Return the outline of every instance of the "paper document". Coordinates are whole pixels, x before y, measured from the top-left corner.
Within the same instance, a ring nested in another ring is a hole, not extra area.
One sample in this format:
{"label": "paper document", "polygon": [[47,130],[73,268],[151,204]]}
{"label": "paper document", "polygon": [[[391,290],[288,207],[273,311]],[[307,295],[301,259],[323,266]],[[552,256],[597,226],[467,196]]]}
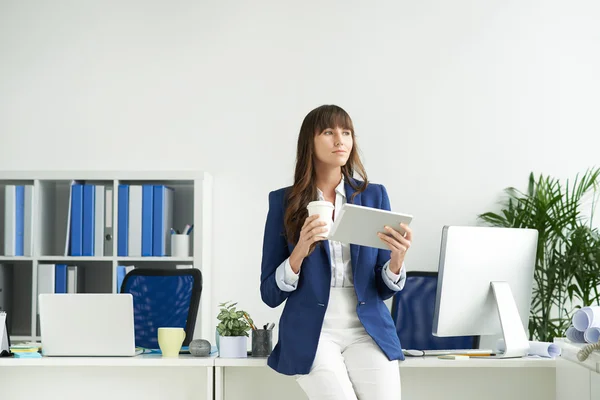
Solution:
{"label": "paper document", "polygon": [[[528,355],[544,357],[549,358],[555,358],[561,354],[561,349],[556,344],[548,342],[529,341],[529,346]],[[499,339],[497,343],[497,348],[499,352],[503,352],[506,348],[505,343],[503,339]]]}
{"label": "paper document", "polygon": [[593,326],[588,328],[583,332],[584,334],[584,338],[585,342],[592,344],[597,343],[600,339],[600,327]]}
{"label": "paper document", "polygon": [[571,342],[578,343],[585,343],[584,334],[584,332],[577,330],[574,326],[570,326],[567,330],[566,332],[566,336]]}
{"label": "paper document", "polygon": [[583,332],[587,329],[591,327],[600,327],[600,306],[592,306],[588,307],[584,307],[579,310],[573,314],[572,321],[573,326],[578,330]]}

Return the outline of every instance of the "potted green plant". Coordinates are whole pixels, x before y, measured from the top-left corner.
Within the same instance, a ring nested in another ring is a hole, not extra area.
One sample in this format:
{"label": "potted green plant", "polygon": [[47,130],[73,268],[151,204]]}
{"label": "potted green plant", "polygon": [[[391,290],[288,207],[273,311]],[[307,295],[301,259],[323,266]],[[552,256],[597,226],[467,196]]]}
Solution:
{"label": "potted green plant", "polygon": [[247,357],[247,344],[248,332],[253,324],[253,322],[246,311],[236,309],[237,303],[226,302],[219,304],[220,311],[217,317],[219,321],[217,326],[219,355],[220,357],[233,358],[243,358]]}
{"label": "potted green plant", "polygon": [[[529,177],[529,184],[526,192],[521,192],[512,187],[505,189],[507,196],[499,213],[489,212],[479,215],[479,219],[493,226],[538,229],[537,259],[534,274],[534,283],[529,321],[529,340],[551,341],[556,337],[563,337],[571,322],[573,312],[579,307],[600,304],[600,296],[598,289],[600,282],[600,233],[592,224],[595,207],[598,201],[600,178],[600,169],[590,169],[581,176],[577,175],[572,185],[568,179],[564,185],[557,179],[541,175],[536,179],[532,172]],[[590,210],[586,215],[584,207]]]}

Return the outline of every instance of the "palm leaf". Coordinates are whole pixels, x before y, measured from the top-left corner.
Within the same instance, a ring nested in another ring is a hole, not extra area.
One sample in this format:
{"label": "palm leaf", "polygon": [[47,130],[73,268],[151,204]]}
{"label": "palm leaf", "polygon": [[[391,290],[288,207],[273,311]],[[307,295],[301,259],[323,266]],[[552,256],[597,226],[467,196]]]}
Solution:
{"label": "palm leaf", "polygon": [[[598,186],[600,182],[600,168],[589,169],[582,175],[577,174],[572,183],[568,179],[564,184],[552,177],[540,175],[536,178],[532,171],[529,175],[526,193],[512,187],[504,188],[505,200],[501,203],[502,209],[497,212],[487,212],[479,215],[478,219],[492,226],[535,229],[539,232],[529,326],[530,339],[550,341],[555,337],[563,335],[570,322],[572,312],[565,306],[576,300],[584,305],[600,304],[598,289],[600,285],[600,235],[596,229],[591,228],[595,205],[600,197]],[[592,211],[587,222],[581,211],[583,199],[592,194]]]}

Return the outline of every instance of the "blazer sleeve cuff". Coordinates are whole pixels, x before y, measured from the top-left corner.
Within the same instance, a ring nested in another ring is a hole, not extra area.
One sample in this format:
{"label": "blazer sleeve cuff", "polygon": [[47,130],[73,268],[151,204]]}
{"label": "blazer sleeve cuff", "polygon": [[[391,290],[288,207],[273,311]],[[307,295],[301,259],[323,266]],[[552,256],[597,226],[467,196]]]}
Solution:
{"label": "blazer sleeve cuff", "polygon": [[404,263],[401,268],[400,274],[396,274],[389,270],[389,264],[391,260],[388,260],[382,269],[382,278],[386,285],[393,291],[398,291],[402,290],[405,284],[406,276],[406,269]]}
{"label": "blazer sleeve cuff", "polygon": [[297,287],[297,283],[299,278],[299,274],[294,273],[289,262],[289,258],[288,258],[277,268],[275,276],[276,282],[279,289],[285,292],[289,292],[294,291]]}

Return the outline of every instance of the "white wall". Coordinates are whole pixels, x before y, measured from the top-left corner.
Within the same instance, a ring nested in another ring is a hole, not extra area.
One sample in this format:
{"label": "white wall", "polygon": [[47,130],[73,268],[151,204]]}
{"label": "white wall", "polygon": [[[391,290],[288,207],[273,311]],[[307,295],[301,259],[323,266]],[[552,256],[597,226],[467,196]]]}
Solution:
{"label": "white wall", "polygon": [[512,185],[524,188],[530,170],[567,178],[597,163],[600,150],[600,51],[600,3],[590,0],[567,3],[560,1],[338,1],[253,1],[34,1],[0,0],[0,169],[201,169],[215,176],[213,304],[232,299],[249,311],[259,325],[278,318],[281,309],[269,310],[259,299],[260,260],[268,192],[292,182],[297,133],[304,115],[319,104],[334,103],[343,106],[353,117],[370,180],[387,185],[393,209],[414,214],[414,245],[407,259],[409,269],[436,270],[441,229],[444,224],[474,224],[478,213],[494,209],[504,187]]}

